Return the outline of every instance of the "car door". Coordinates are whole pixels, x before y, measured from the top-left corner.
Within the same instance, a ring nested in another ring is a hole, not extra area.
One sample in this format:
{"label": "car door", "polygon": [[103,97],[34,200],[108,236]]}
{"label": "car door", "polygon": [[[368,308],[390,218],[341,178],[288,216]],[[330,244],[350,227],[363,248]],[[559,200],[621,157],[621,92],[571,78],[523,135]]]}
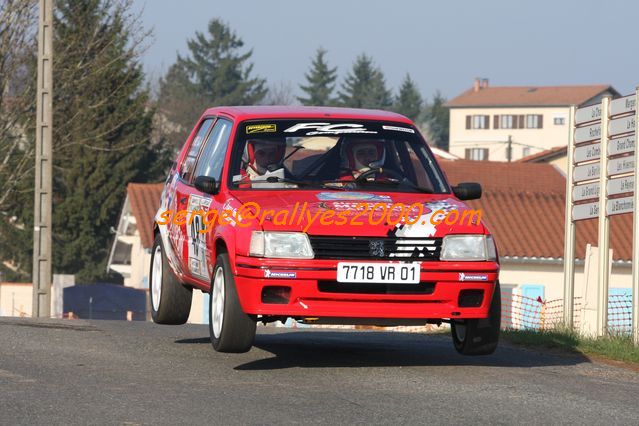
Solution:
{"label": "car door", "polygon": [[[215,259],[211,259],[211,254],[207,244],[208,240],[214,233],[217,220],[208,224],[204,223],[204,217],[209,210],[216,210],[220,215],[223,209],[224,198],[219,194],[213,195],[201,192],[192,186],[188,202],[188,210],[192,216],[192,220],[188,220],[186,228],[188,242],[189,270],[192,277],[209,285]],[[214,125],[205,143],[194,170],[193,179],[200,176],[213,177],[219,184],[223,171],[225,158],[232,126],[232,121],[220,117]]]}
{"label": "car door", "polygon": [[175,210],[175,215],[168,225],[169,239],[173,248],[183,267],[182,270],[188,273],[188,253],[186,224],[188,219],[187,212],[189,200],[189,196],[192,192],[191,181],[195,167],[196,161],[203,144],[211,129],[215,119],[211,117],[204,119],[200,124],[197,132],[191,143],[186,156],[179,167],[177,181],[175,185],[175,189],[174,200],[171,207]]}

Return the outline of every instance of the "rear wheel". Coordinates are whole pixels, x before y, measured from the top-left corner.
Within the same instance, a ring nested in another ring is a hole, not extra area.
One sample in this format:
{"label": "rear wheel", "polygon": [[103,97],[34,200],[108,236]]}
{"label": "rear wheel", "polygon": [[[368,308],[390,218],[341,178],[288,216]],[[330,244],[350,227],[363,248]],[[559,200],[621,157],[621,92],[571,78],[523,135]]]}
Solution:
{"label": "rear wheel", "polygon": [[494,290],[489,313],[489,317],[485,319],[472,319],[453,321],[451,323],[451,331],[454,347],[460,354],[467,355],[487,355],[491,354],[496,350],[499,338],[501,318],[501,303],[500,286],[497,281]]}
{"label": "rear wheel", "polygon": [[192,299],[192,288],[184,286],[172,272],[168,263],[160,235],[158,232],[155,239],[152,251],[151,264],[151,268],[149,276],[149,282],[151,302],[151,309],[153,321],[160,324],[183,324],[187,321],[190,311]]}
{"label": "rear wheel", "polygon": [[241,307],[237,293],[229,259],[227,253],[222,253],[218,255],[211,286],[211,292],[209,308],[209,326],[211,342],[216,351],[240,353],[249,351],[252,347],[256,332],[256,321],[254,317],[246,314]]}

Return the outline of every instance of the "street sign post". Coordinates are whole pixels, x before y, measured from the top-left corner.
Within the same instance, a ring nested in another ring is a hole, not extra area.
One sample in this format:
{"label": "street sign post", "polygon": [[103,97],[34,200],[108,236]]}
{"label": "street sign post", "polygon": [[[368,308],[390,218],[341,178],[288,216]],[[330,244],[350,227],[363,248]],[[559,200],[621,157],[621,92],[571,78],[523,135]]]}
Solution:
{"label": "street sign post", "polygon": [[636,135],[639,112],[637,105],[639,86],[634,94],[613,100],[605,96],[600,103],[579,108],[571,107],[568,153],[566,212],[564,282],[564,323],[571,328],[573,324],[574,266],[575,221],[598,218],[598,245],[597,336],[604,336],[607,332],[607,325],[609,265],[609,216],[633,213],[632,291],[633,299],[632,334],[634,344],[639,346],[639,220],[638,216],[639,196],[635,184],[639,171],[636,150]]}
{"label": "street sign post", "polygon": [[[639,347],[639,211],[639,194],[634,183],[639,177],[639,161],[635,161],[633,175],[634,175],[633,186],[633,205],[634,209],[633,216],[633,237],[632,272],[633,311],[632,318],[632,333],[634,345]],[[632,105],[627,108],[634,108],[635,123],[639,123],[639,109],[636,104],[639,99],[639,87],[637,87],[635,93],[634,102],[630,101],[625,105]],[[632,144],[636,147],[637,132],[635,127],[635,137]],[[638,152],[635,148],[635,154]]]}

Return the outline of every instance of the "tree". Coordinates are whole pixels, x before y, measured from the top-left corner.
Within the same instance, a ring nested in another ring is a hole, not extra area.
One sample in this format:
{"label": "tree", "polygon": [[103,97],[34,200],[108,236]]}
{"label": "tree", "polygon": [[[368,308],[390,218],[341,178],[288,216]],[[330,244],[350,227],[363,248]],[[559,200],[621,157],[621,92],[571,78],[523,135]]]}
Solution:
{"label": "tree", "polygon": [[0,272],[7,281],[23,281],[28,279],[31,273],[32,264],[31,260],[32,238],[22,238],[28,232],[33,232],[31,207],[33,204],[33,187],[34,143],[27,136],[29,124],[27,117],[35,116],[35,54],[37,50],[35,37],[37,29],[37,3],[30,0],[0,0]]}
{"label": "tree", "polygon": [[[162,176],[166,164],[160,150],[150,142],[152,111],[149,107],[148,96],[139,59],[148,33],[142,30],[139,22],[130,12],[130,3],[117,0],[57,0],[54,18],[53,105],[53,260],[54,273],[76,274],[79,282],[91,282],[105,277],[106,262],[113,236],[109,230],[117,221],[128,182],[155,180]],[[4,249],[0,254],[0,263],[9,264],[15,279],[30,279],[33,224],[33,149],[35,137],[35,105],[21,111],[20,122],[11,129],[20,139],[17,149],[28,164],[27,172],[10,178],[14,185],[0,210],[0,241],[9,237],[14,243],[11,253],[20,252],[7,260]],[[35,58],[32,53],[26,66],[29,71],[23,89],[35,93]],[[31,39],[31,52],[35,52],[35,39]]]}
{"label": "tree", "polygon": [[178,55],[176,63],[171,66],[167,74],[160,82],[159,106],[162,114],[166,116],[167,120],[175,124],[175,130],[165,136],[173,147],[181,146],[199,115],[208,107],[220,105],[248,105],[260,103],[266,95],[265,80],[257,77],[252,77],[253,64],[247,62],[252,55],[252,50],[241,53],[244,43],[226,24],[216,17],[208,24],[208,34],[196,32],[195,37],[187,42],[189,54],[184,57]]}
{"label": "tree", "polygon": [[262,103],[265,105],[293,105],[297,103],[296,97],[294,95],[294,89],[291,83],[287,82],[281,81],[274,84],[269,85],[268,91]]}
{"label": "tree", "polygon": [[53,222],[54,272],[76,274],[79,282],[92,282],[105,276],[106,262],[113,237],[109,230],[117,221],[123,201],[127,183],[153,180],[162,176],[164,164],[156,147],[151,146],[150,139],[153,111],[148,108],[149,94],[144,85],[144,75],[139,61],[141,48],[149,33],[139,31],[139,22],[130,16],[129,3],[112,0],[58,0],[54,26],[54,50],[56,54],[53,71],[57,83],[54,87],[54,166],[56,173]]}
{"label": "tree", "polygon": [[415,84],[408,73],[406,74],[399,91],[399,93],[395,100],[393,108],[395,112],[402,114],[414,121],[416,121],[421,112],[423,105],[423,100]]}
{"label": "tree", "polygon": [[339,93],[339,98],[340,104],[347,107],[360,108],[366,108],[389,109],[392,105],[392,97],[390,92],[386,87],[384,75],[381,69],[374,67],[372,59],[365,54],[361,54],[356,60],[351,71],[342,85],[342,89]]}
{"label": "tree", "polygon": [[332,96],[335,87],[335,83],[337,76],[337,67],[329,68],[324,58],[327,51],[319,47],[311,65],[311,69],[304,75],[308,84],[299,86],[308,96],[296,98],[304,105],[327,106],[334,104],[335,100]]}
{"label": "tree", "polygon": [[427,132],[430,136],[430,141],[438,147],[447,151],[449,147],[449,112],[448,107],[445,106],[446,100],[438,90],[434,95],[432,103],[427,106],[424,112],[424,120],[427,127]]}

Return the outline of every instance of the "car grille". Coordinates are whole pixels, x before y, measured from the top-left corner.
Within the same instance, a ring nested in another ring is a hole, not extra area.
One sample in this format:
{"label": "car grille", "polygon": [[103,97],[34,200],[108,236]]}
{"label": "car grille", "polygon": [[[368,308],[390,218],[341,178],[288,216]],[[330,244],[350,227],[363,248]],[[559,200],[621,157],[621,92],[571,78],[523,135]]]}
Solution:
{"label": "car grille", "polygon": [[343,237],[309,236],[316,259],[340,259],[344,260],[355,259],[370,259],[375,260],[379,259],[404,260],[438,261],[440,256],[442,242],[442,238],[400,237],[402,238],[384,237],[380,238],[374,237]]}
{"label": "car grille", "polygon": [[421,282],[418,284],[380,284],[358,283],[342,283],[335,281],[318,281],[318,291],[325,293],[339,293],[362,294],[403,294],[407,295],[418,294],[433,294],[435,287],[435,283],[429,282]]}

